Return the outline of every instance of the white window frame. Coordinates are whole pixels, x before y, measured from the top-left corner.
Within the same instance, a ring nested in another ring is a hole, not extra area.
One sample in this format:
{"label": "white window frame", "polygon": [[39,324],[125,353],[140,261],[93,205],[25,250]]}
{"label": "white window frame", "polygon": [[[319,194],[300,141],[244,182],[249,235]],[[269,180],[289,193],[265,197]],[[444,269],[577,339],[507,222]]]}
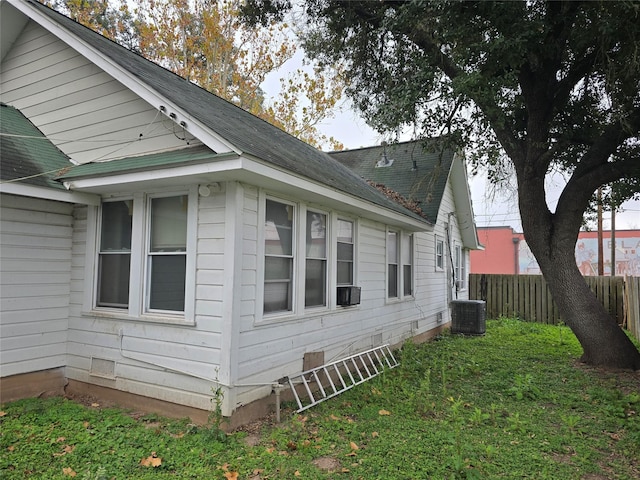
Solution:
{"label": "white window frame", "polygon": [[[416,251],[415,236],[413,233],[387,227],[385,235],[385,245],[386,255],[385,274],[386,298],[388,302],[404,301],[415,298],[416,278]],[[397,296],[390,296],[389,288],[390,270],[391,265],[396,265],[396,272]],[[404,270],[406,265],[410,265],[411,269],[411,294],[405,294]],[[389,240],[390,233],[395,233],[396,237],[396,263],[392,262]],[[408,255],[410,264],[404,263]],[[409,239],[409,245],[405,244],[407,239]],[[409,252],[404,251],[408,248]]]}
{"label": "white window frame", "polygon": [[[304,234],[299,235],[304,243],[304,249],[300,251],[304,252],[304,262],[300,262],[304,264],[304,275],[302,276],[304,283],[302,289],[303,303],[305,310],[325,309],[329,307],[330,301],[329,289],[332,282],[330,280],[330,273],[332,270],[330,266],[331,245],[333,238],[332,234],[333,230],[331,227],[331,214],[323,210],[311,207],[301,208],[301,216],[304,220]],[[324,274],[325,279],[324,292],[324,304],[306,306],[306,283],[307,279],[306,272],[306,266],[307,260],[323,260],[318,257],[309,257],[307,250],[307,238],[306,233],[309,226],[307,225],[309,212],[325,215],[325,241]]]}
{"label": "white window frame", "polygon": [[[150,191],[142,193],[105,198],[104,203],[111,201],[133,200],[131,255],[130,266],[129,304],[123,308],[103,306],[97,306],[98,292],[98,266],[100,251],[102,212],[102,206],[88,206],[87,225],[91,226],[87,231],[85,278],[92,280],[92,288],[85,290],[83,301],[83,313],[89,315],[162,323],[190,325],[195,325],[195,304],[197,229],[197,185],[186,189],[158,192]],[[146,308],[148,276],[146,256],[148,225],[147,216],[150,209],[150,198],[179,196],[186,195],[188,199],[187,215],[186,263],[185,276],[184,311],[179,312],[169,311],[152,311]]]}
{"label": "white window frame", "polygon": [[[258,280],[260,287],[257,302],[261,318],[274,318],[289,317],[295,314],[300,303],[299,297],[301,289],[299,286],[300,279],[304,279],[304,270],[301,266],[298,251],[304,252],[300,245],[302,241],[299,232],[301,209],[299,204],[277,197],[268,195],[264,195],[260,203],[261,207],[261,211],[259,223],[259,237],[260,247],[259,251],[261,268],[259,272]],[[265,312],[264,305],[266,262],[267,257],[276,257],[275,255],[267,254],[265,245],[266,237],[265,233],[266,219],[266,207],[267,201],[271,201],[289,206],[293,209],[292,217],[291,238],[291,262],[292,260],[291,273],[292,277],[290,281],[291,289],[291,305],[290,309],[270,312]]]}
{"label": "white window frame", "polygon": [[463,291],[467,289],[466,268],[466,251],[460,244],[456,243],[454,245],[454,266],[455,270],[454,274],[456,282],[461,282],[456,284],[456,289],[459,291]]}
{"label": "white window frame", "polygon": [[[258,259],[255,311],[255,324],[266,324],[292,320],[308,315],[320,315],[325,312],[338,310],[337,301],[337,270],[338,220],[351,223],[353,228],[352,235],[353,260],[352,265],[352,285],[357,285],[358,277],[358,220],[334,211],[324,210],[314,205],[308,205],[260,190],[258,197],[258,233],[256,254]],[[293,206],[295,210],[293,217],[294,223],[293,228],[294,232],[292,243],[296,251],[293,260],[293,268],[292,295],[293,303],[291,311],[264,312],[265,278],[265,240],[266,204],[267,200]],[[307,215],[309,211],[326,215],[326,289],[326,305],[311,306],[306,307],[305,303],[306,261],[306,227]],[[356,305],[351,308],[360,308]]]}
{"label": "white window frame", "polygon": [[[354,286],[357,284],[356,271],[356,261],[357,257],[356,255],[357,251],[356,247],[357,231],[357,222],[353,219],[348,218],[341,216],[337,216],[335,220],[335,236],[332,237],[332,245],[335,245],[335,267],[336,273],[335,278],[336,286]],[[340,244],[351,245],[352,249],[351,272],[351,283],[339,283],[337,278],[338,272],[338,262],[341,261],[346,264],[344,259],[340,260],[338,257],[338,245]],[[340,222],[350,223],[352,226],[352,235],[351,242],[340,242],[338,239],[339,228],[338,226]]]}
{"label": "white window frame", "polygon": [[[391,301],[402,299],[401,294],[402,290],[400,270],[400,255],[401,235],[401,231],[387,228],[386,233],[386,269],[386,298]],[[391,270],[391,266],[395,266],[395,295],[392,295],[390,278],[392,274]],[[395,249],[393,252],[390,245],[390,239],[393,234],[395,237]]]}
{"label": "white window frame", "polygon": [[[415,264],[416,266],[415,257],[415,235],[403,232],[401,236],[400,256],[401,270],[400,274],[401,280],[401,288],[402,298],[415,297]],[[410,268],[410,286],[411,290],[410,293],[406,293],[405,269],[408,265]],[[408,240],[408,245],[404,242]],[[407,255],[408,257],[408,264],[407,261]]]}
{"label": "white window frame", "polygon": [[444,272],[446,263],[445,262],[446,258],[445,253],[445,243],[443,238],[439,236],[435,236],[435,271],[440,272]]}

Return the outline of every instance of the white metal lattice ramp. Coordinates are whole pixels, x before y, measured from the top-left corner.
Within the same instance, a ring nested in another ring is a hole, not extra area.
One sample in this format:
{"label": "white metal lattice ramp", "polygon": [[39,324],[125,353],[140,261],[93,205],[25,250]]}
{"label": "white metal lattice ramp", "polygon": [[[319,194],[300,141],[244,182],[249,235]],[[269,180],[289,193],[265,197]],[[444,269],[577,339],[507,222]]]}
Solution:
{"label": "white metal lattice ramp", "polygon": [[297,413],[305,410],[323,401],[338,395],[376,376],[386,369],[392,369],[399,365],[390,348],[387,344],[317,367],[308,370],[289,378],[289,384],[296,400],[298,407]]}

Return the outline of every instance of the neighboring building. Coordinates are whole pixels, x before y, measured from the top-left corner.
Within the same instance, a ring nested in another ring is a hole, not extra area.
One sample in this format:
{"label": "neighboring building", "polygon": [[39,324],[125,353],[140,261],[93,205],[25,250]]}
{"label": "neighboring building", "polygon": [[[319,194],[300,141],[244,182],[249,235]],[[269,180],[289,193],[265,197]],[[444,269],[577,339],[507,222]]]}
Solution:
{"label": "neighboring building", "polygon": [[[517,233],[510,227],[479,227],[477,230],[480,243],[484,246],[484,250],[471,252],[471,273],[504,274],[541,274],[540,269],[524,238],[523,233]],[[640,276],[640,230],[615,230],[615,270],[614,275],[622,275]],[[583,275],[598,275],[598,234],[594,231],[580,231],[575,251],[576,261]],[[603,231],[603,263],[605,276],[611,276],[611,254],[612,250],[611,231]]]}
{"label": "neighboring building", "polygon": [[[327,155],[33,0],[3,0],[0,7],[2,164],[0,196],[1,340],[0,401],[65,390],[113,398],[120,403],[180,415],[207,415],[214,385],[224,388],[223,415],[244,418],[248,405],[265,405],[279,379],[299,373],[306,358],[327,362],[383,344],[396,345],[411,337],[419,341],[433,336],[450,322],[449,300],[467,298],[468,251],[478,247],[463,159],[443,150],[435,158],[418,141],[393,148],[412,149],[421,177],[433,180],[411,196],[425,212],[403,206],[364,181],[355,163],[348,169],[350,152]],[[361,289],[359,304],[340,293],[352,287]],[[398,162],[392,172],[399,177],[416,173]]]}

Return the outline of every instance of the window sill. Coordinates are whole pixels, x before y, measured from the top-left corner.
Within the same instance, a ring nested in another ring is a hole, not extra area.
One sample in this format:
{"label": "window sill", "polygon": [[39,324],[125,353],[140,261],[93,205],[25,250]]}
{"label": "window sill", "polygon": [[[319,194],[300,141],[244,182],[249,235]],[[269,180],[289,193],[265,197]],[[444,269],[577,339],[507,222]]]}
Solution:
{"label": "window sill", "polygon": [[155,314],[145,314],[138,316],[130,316],[123,312],[112,310],[92,310],[88,311],[83,311],[81,316],[89,316],[116,320],[163,324],[169,325],[192,326],[190,327],[196,326],[195,320],[189,320],[182,316],[161,315]]}

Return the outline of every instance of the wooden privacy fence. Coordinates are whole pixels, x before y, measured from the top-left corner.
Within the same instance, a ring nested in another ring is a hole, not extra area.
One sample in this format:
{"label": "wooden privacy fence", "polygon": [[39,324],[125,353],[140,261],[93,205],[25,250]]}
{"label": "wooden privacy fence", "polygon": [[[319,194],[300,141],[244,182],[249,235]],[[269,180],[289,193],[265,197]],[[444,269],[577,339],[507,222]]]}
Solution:
{"label": "wooden privacy fence", "polygon": [[[486,301],[486,318],[496,318],[500,316],[517,317],[523,320],[554,324],[562,321],[543,276],[539,275],[514,275],[470,274],[469,279],[469,299]],[[640,338],[640,277],[618,277],[588,276],[584,279],[614,319],[633,333],[636,338]]]}

